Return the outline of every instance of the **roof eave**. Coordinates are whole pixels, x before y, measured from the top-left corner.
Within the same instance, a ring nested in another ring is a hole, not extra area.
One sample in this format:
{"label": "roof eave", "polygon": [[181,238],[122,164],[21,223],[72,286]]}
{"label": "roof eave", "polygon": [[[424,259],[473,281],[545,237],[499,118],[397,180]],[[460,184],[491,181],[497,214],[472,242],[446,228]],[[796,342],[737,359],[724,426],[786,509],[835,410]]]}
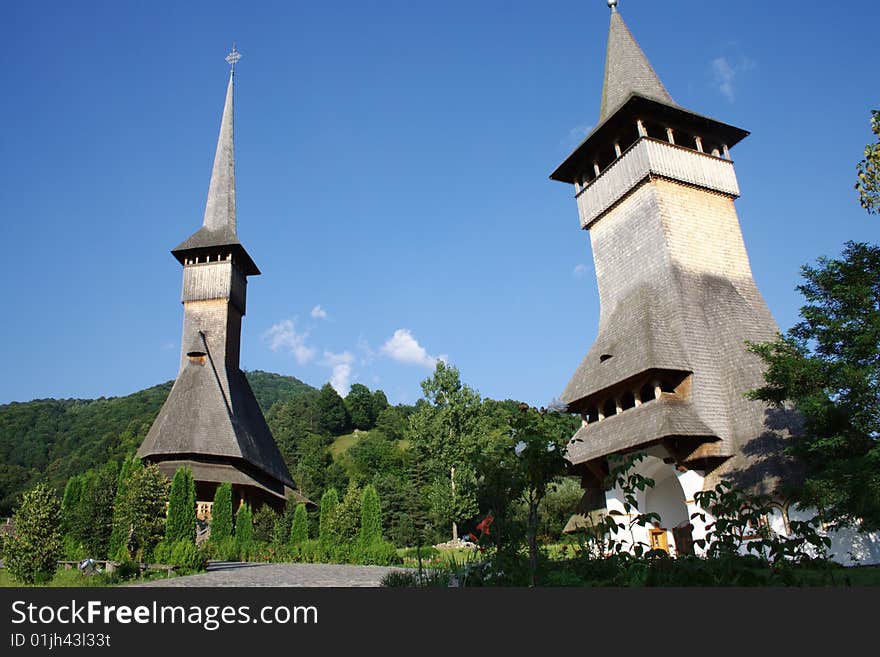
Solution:
{"label": "roof eave", "polygon": [[604,147],[610,142],[615,126],[629,115],[638,114],[646,116],[645,111],[651,111],[655,115],[666,116],[683,123],[703,125],[708,134],[723,136],[728,147],[732,147],[749,135],[749,131],[713,119],[676,105],[672,105],[634,93],[592,131],[552,173],[550,179],[571,184],[575,183],[575,178],[582,167],[581,163],[589,152],[601,141]]}

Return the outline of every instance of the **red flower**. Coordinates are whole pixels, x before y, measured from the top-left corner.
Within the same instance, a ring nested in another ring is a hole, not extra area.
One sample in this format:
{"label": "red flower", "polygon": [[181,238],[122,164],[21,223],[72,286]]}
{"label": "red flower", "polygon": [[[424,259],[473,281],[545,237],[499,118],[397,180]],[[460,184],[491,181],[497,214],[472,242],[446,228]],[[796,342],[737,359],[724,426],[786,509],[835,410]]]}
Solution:
{"label": "red flower", "polygon": [[468,536],[471,540],[475,542],[478,540],[476,536],[472,533],[469,533]]}
{"label": "red flower", "polygon": [[477,530],[481,532],[481,534],[490,535],[490,526],[494,520],[494,517],[489,513],[476,527]]}

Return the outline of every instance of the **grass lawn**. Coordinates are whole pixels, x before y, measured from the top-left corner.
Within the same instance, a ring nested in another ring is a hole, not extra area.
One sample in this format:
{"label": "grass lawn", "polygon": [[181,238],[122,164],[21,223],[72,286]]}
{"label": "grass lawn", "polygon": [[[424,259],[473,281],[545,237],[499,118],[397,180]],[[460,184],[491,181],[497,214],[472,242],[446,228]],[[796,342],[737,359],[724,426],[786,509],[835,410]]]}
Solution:
{"label": "grass lawn", "polygon": [[[67,570],[63,568],[59,568],[50,582],[46,584],[34,585],[28,585],[22,584],[12,578],[8,571],[4,568],[0,568],[0,587],[24,587],[28,586],[47,587],[104,587],[125,584],[136,580],[122,580],[115,576],[101,573],[89,576],[83,576],[78,569]],[[166,573],[159,571],[148,571],[141,579],[145,581],[166,578]],[[172,573],[171,577],[178,576]]]}
{"label": "grass lawn", "polygon": [[328,448],[334,461],[338,460],[346,452],[367,436],[370,432],[359,432],[338,436]]}

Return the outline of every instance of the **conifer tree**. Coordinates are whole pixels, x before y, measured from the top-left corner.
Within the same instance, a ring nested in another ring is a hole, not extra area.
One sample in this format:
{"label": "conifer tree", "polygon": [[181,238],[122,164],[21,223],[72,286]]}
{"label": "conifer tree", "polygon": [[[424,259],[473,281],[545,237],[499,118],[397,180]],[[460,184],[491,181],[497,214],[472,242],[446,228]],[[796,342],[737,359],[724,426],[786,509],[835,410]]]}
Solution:
{"label": "conifer tree", "polygon": [[381,510],[378,493],[373,485],[367,485],[364,489],[361,500],[361,514],[360,537],[361,542],[365,545],[371,545],[382,540]]}
{"label": "conifer tree", "polygon": [[83,481],[81,475],[75,475],[69,479],[65,487],[61,504],[61,529],[63,534],[67,535],[71,533],[73,525],[73,517],[82,496],[83,486]]}
{"label": "conifer tree", "polygon": [[135,472],[143,468],[143,463],[137,456],[130,456],[123,461],[118,478],[115,498],[113,504],[113,519],[108,551],[111,558],[115,558],[125,546],[130,527],[123,515],[122,508],[122,500],[126,497],[130,479]]}
{"label": "conifer tree", "polygon": [[301,503],[296,506],[293,517],[290,534],[290,543],[293,545],[298,545],[308,540],[308,519],[305,504]]}
{"label": "conifer tree", "polygon": [[172,481],[169,499],[169,504],[165,528],[165,540],[170,544],[180,541],[194,542],[195,538],[196,517],[195,500],[195,485],[192,471],[186,467],[180,467],[176,472]]}
{"label": "conifer tree", "polygon": [[325,491],[321,498],[320,505],[319,530],[319,538],[324,541],[328,540],[332,537],[334,521],[338,502],[338,494],[335,488],[331,487]]}
{"label": "conifer tree", "polygon": [[253,515],[250,506],[243,502],[240,506],[235,518],[235,538],[240,550],[245,553],[253,540],[253,534],[254,530],[253,521]]}
{"label": "conifer tree", "polygon": [[217,489],[215,494],[211,513],[210,530],[210,537],[212,541],[221,541],[233,536],[233,512],[232,487],[230,483],[222,483]]}

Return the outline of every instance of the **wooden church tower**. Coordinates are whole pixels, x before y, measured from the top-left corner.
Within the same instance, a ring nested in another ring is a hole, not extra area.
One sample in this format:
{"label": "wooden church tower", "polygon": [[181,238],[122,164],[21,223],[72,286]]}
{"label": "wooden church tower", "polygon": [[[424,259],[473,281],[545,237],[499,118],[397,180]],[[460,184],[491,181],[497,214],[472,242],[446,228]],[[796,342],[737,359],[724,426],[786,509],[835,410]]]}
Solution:
{"label": "wooden church tower", "polygon": [[241,326],[246,307],[247,278],[261,273],[237,237],[234,170],[233,131],[234,66],[240,55],[234,50],[226,60],[232,64],[202,227],[171,252],[183,267],[182,300],[184,311],[180,369],[172,389],[137,454],[146,461],[154,463],[170,478],[181,465],[193,470],[200,513],[206,515],[218,484],[232,482],[236,507],[242,500],[256,506],[268,504],[281,510],[288,495],[297,495],[293,481],[246,378],[239,367]]}
{"label": "wooden church tower", "polygon": [[780,411],[777,418],[763,403],[745,400],[744,393],[763,384],[763,362],[746,351],[745,341],[761,342],[775,338],[778,328],[753,279],[734,204],[740,192],[729,150],[749,133],[681,107],[672,99],[618,12],[616,0],[609,0],[611,17],[598,126],[550,177],[574,185],[581,227],[589,232],[601,305],[598,335],[561,397],[584,421],[568,447],[568,457],[582,480],[593,509],[620,510],[619,491],[601,489],[611,457],[631,451],[647,451],[644,473],[657,481],[640,509],[660,512],[663,536],[643,537],[658,546],[661,540],[686,552],[690,540],[700,537],[701,527],[687,527],[694,507],[693,494],[725,478],[753,492],[775,493],[788,468],[780,450],[790,416]]}

